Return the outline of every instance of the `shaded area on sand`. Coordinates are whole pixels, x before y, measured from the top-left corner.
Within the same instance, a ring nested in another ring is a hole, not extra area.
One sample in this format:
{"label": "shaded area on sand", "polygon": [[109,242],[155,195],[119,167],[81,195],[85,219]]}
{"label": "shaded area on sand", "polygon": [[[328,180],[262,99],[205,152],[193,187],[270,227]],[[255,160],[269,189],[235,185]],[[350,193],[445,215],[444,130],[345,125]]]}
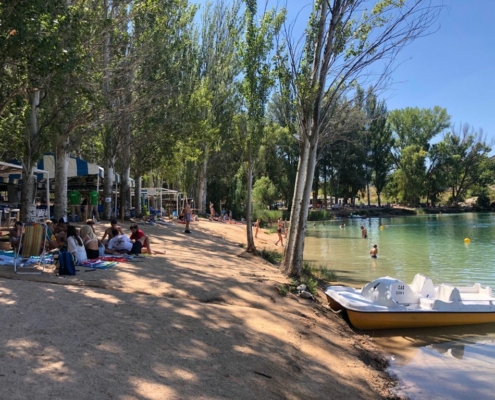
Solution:
{"label": "shaded area on sand", "polygon": [[345,323],[326,313],[325,308],[308,300],[278,297],[276,286],[286,280],[276,268],[255,257],[237,257],[243,251],[238,246],[245,234],[242,229],[203,221],[193,227],[192,237],[184,235],[181,226],[143,227],[157,250],[167,250],[167,255],[147,257],[139,263],[122,263],[109,270],[99,270],[67,278],[49,272],[39,277],[17,276],[4,267],[0,268],[0,306],[2,310],[2,323],[0,327],[0,379],[3,395],[9,399],[70,397],[74,399],[101,398],[141,399],[228,398],[312,399],[341,398],[376,399],[387,395],[390,382],[386,375],[369,366],[381,362],[375,348],[363,337],[355,336]]}

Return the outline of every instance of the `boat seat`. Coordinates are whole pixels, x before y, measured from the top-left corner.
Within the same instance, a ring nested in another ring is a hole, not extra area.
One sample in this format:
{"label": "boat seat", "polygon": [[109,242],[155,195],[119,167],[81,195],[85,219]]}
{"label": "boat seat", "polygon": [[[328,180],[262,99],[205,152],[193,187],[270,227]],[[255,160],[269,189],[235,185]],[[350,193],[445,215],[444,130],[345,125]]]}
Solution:
{"label": "boat seat", "polygon": [[456,287],[445,284],[441,284],[438,289],[432,305],[430,309],[440,311],[457,310],[462,305],[462,301],[459,290]]}
{"label": "boat seat", "polygon": [[437,293],[434,300],[438,300],[446,302],[457,301],[461,301],[461,298],[459,290],[456,287],[445,284],[441,284],[438,289]]}
{"label": "boat seat", "polygon": [[413,291],[420,294],[422,296],[428,298],[434,298],[436,295],[436,291],[434,286],[432,280],[424,275],[420,274],[416,274],[410,286]]}

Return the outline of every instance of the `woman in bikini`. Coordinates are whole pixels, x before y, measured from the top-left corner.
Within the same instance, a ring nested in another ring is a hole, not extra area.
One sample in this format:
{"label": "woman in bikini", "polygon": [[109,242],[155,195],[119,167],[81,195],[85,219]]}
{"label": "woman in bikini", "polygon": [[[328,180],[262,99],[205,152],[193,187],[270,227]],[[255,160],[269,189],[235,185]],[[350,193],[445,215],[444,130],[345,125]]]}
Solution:
{"label": "woman in bikini", "polygon": [[90,225],[85,225],[81,227],[80,236],[84,244],[88,260],[89,259],[95,259],[99,257],[99,248],[98,239]]}

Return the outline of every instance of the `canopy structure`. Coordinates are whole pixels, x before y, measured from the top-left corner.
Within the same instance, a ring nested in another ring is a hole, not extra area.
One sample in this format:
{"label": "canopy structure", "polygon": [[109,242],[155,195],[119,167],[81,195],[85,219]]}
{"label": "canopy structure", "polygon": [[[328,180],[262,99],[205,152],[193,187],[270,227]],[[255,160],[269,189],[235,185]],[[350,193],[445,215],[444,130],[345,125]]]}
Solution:
{"label": "canopy structure", "polygon": [[[0,178],[4,183],[17,184],[20,182],[22,175],[22,166],[12,163],[0,162]],[[38,168],[33,168],[33,174],[37,174],[37,178],[39,181],[44,179],[48,182],[50,178],[50,172],[42,169]],[[49,205],[50,203],[49,185],[47,183],[46,187],[46,204]]]}
{"label": "canopy structure", "polygon": [[181,193],[178,191],[162,188],[141,188],[141,196],[147,199],[148,209],[150,205],[150,199],[155,196],[158,196],[160,207],[160,211],[162,207],[163,196],[173,196],[176,204],[176,213],[179,214],[179,198]]}
{"label": "canopy structure", "polygon": [[[96,175],[102,178],[104,177],[104,169],[97,165],[86,161],[80,158],[69,156],[69,161],[67,178],[92,175]],[[51,177],[55,177],[55,170],[56,160],[55,155],[51,154],[44,154],[42,158],[38,163],[38,168],[49,171]]]}

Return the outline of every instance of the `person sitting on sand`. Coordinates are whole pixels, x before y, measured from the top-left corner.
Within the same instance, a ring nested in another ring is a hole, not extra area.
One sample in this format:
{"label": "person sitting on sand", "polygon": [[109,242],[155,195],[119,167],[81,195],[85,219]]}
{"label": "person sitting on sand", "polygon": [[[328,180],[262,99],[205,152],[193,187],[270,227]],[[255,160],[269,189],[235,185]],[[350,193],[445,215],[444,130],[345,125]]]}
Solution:
{"label": "person sitting on sand", "polygon": [[82,240],[77,233],[76,226],[68,226],[67,231],[67,244],[69,253],[73,255],[75,259],[76,265],[80,265],[88,259],[87,256],[83,241]]}
{"label": "person sitting on sand", "polygon": [[58,247],[60,248],[66,246],[67,246],[67,233],[68,225],[67,221],[65,217],[61,217],[58,222],[53,228],[53,233],[56,239]]}
{"label": "person sitting on sand", "polygon": [[377,250],[377,246],[376,244],[371,248],[370,252],[371,258],[375,258],[375,259],[377,258],[378,248]]}
{"label": "person sitting on sand", "polygon": [[128,237],[124,235],[119,233],[118,229],[112,229],[111,233],[112,237],[108,242],[105,252],[107,254],[141,254],[142,244],[139,240],[133,243]]}
{"label": "person sitting on sand", "polygon": [[118,224],[116,219],[112,219],[110,222],[111,226],[105,230],[104,235],[101,240],[102,244],[106,244],[105,240],[108,235],[109,240],[113,237],[112,232],[115,228],[119,233],[120,235],[124,235],[124,233],[122,229]]}
{"label": "person sitting on sand", "polygon": [[12,249],[16,250],[19,246],[21,235],[22,237],[23,229],[23,223],[20,221],[16,221],[14,227],[10,229],[9,234],[9,241],[11,245]]}
{"label": "person sitting on sand", "polygon": [[139,229],[137,224],[132,224],[130,227],[131,232],[130,239],[133,242],[137,242],[137,241],[141,242],[141,250],[140,252],[152,254],[165,254],[157,251],[153,252],[151,249],[149,236],[146,235],[143,231]]}
{"label": "person sitting on sand", "polygon": [[99,249],[99,242],[97,237],[90,225],[85,225],[81,227],[80,236],[84,244],[84,245],[88,259],[95,259],[100,256]]}

